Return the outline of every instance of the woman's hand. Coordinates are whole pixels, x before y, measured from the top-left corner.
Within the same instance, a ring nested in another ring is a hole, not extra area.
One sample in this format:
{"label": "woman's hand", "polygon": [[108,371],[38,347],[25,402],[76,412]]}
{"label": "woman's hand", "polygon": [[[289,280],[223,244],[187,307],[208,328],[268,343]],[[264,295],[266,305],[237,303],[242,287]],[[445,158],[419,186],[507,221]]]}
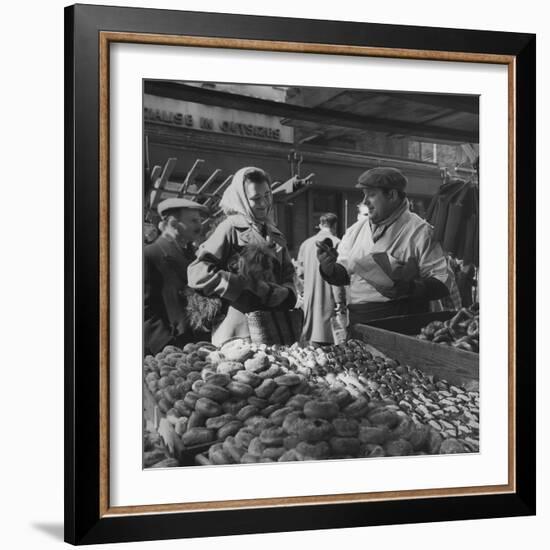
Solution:
{"label": "woman's hand", "polygon": [[289,289],[283,286],[274,284],[269,284],[271,293],[267,296],[266,305],[269,307],[276,307],[283,303],[287,299],[289,295]]}

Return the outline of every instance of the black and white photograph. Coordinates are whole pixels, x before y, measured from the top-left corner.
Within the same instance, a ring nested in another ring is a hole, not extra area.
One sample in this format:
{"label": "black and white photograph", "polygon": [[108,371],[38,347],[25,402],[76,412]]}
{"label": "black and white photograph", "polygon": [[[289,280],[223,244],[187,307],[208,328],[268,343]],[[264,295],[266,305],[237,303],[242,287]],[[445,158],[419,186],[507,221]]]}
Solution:
{"label": "black and white photograph", "polygon": [[155,468],[356,459],[368,460],[407,456],[479,453],[481,449],[479,372],[480,320],[479,185],[479,95],[390,90],[143,79],[143,469]]}

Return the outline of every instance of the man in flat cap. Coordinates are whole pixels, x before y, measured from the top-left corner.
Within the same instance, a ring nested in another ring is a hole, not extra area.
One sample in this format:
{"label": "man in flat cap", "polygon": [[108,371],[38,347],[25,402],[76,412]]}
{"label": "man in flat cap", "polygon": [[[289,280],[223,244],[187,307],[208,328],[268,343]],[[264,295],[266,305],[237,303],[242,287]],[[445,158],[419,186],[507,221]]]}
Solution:
{"label": "man in flat cap", "polygon": [[144,334],[145,352],[155,354],[169,344],[181,347],[188,342],[204,338],[193,333],[187,324],[185,312],[187,281],[187,267],[196,258],[192,243],[200,238],[202,227],[201,214],[208,214],[208,209],[199,203],[181,198],[169,198],[159,203],[157,210],[162,220],[159,225],[160,235],[157,240],[144,248]]}
{"label": "man in flat cap", "polygon": [[368,216],[361,218],[348,229],[341,242],[337,252],[322,243],[318,244],[318,256],[321,274],[326,281],[336,286],[349,285],[348,308],[351,324],[363,323],[380,318],[429,311],[429,302],[448,296],[452,278],[441,246],[433,240],[432,227],[424,220],[410,210],[405,190],[407,183],[405,176],[398,169],[387,167],[378,167],[365,171],[359,178],[357,187],[362,189],[364,196],[362,203],[368,208]]}

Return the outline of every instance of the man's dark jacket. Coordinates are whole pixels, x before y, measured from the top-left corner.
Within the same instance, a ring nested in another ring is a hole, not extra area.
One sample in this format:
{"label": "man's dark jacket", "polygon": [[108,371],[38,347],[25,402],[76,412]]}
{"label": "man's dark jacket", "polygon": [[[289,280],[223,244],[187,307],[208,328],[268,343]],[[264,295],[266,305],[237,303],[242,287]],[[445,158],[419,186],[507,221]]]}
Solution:
{"label": "man's dark jacket", "polygon": [[186,298],[184,293],[187,287],[187,267],[195,258],[194,252],[190,249],[182,249],[173,241],[161,236],[153,243],[145,247],[144,252],[144,342],[145,352],[155,354],[160,351],[168,344],[181,345],[194,339],[193,333],[187,326],[185,315]]}

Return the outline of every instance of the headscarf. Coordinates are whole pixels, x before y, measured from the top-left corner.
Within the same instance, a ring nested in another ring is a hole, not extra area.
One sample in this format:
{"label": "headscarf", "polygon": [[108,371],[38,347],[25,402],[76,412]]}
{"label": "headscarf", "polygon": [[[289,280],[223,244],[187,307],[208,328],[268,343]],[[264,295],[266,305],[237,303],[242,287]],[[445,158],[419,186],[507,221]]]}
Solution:
{"label": "headscarf", "polygon": [[[271,180],[269,175],[264,170],[254,167],[244,167],[237,171],[233,177],[230,185],[224,192],[219,204],[220,206],[227,215],[235,214],[239,214],[245,218],[248,222],[257,227],[264,225],[276,229],[273,219],[273,197],[271,191]],[[248,200],[244,184],[247,176],[252,172],[258,172],[263,175],[268,185],[270,204],[266,216],[264,220],[260,220],[255,217]]]}

